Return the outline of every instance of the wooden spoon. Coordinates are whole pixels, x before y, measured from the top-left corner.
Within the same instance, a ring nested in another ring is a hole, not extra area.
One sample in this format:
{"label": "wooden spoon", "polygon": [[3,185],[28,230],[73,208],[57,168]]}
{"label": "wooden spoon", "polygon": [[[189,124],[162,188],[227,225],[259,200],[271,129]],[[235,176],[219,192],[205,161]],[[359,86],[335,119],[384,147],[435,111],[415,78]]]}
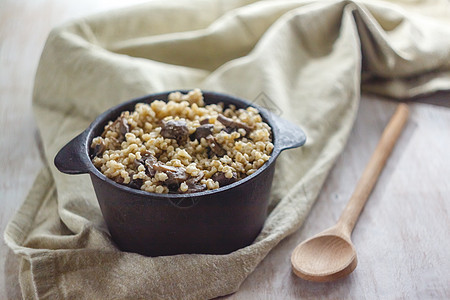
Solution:
{"label": "wooden spoon", "polygon": [[320,233],[298,245],[294,250],[291,257],[291,262],[294,273],[301,278],[312,281],[321,282],[332,281],[350,274],[355,268],[357,264],[356,252],[350,237],[356,222],[395,144],[407,120],[409,112],[407,104],[398,104],[396,111],[386,127],[376,148],[349,201],[336,225]]}

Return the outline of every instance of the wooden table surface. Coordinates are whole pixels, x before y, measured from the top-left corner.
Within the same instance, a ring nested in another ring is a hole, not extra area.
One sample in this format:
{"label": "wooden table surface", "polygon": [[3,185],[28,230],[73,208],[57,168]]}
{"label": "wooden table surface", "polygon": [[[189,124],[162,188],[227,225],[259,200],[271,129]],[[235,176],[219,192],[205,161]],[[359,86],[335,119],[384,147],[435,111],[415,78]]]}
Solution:
{"label": "wooden table surface", "polygon": [[[309,216],[300,230],[280,243],[244,282],[238,292],[225,298],[230,299],[295,299],[299,298],[324,299],[415,299],[450,299],[450,124],[449,93],[418,100],[426,103],[410,102],[411,116],[406,128],[391,156],[360,218],[352,237],[357,249],[359,263],[355,271],[347,278],[331,283],[312,283],[301,280],[292,274],[290,266],[290,253],[298,243],[333,224],[338,218],[373,150],[383,129],[395,107],[395,103],[372,96],[363,95],[357,120],[345,150],[339,158]],[[0,174],[0,229],[2,233],[9,219],[23,201],[42,163],[39,148],[39,139],[31,108],[31,98],[34,75],[43,46],[50,29],[64,21],[80,16],[143,1],[139,0],[27,0],[0,0],[0,165],[4,169]],[[0,299],[21,299],[17,277],[18,271],[17,259],[1,239],[0,245]]]}

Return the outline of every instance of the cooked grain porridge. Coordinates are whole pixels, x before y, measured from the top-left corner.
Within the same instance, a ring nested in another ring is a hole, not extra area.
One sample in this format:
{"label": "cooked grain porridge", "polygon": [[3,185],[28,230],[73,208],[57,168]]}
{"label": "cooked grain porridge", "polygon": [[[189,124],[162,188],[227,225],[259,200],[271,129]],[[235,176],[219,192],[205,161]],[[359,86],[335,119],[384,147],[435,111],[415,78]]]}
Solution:
{"label": "cooked grain porridge", "polygon": [[233,104],[225,107],[223,103],[205,105],[201,90],[195,89],[186,94],[176,92],[169,94],[167,102],[156,100],[149,104],[137,103],[133,112],[125,111],[115,120],[106,125],[102,135],[94,138],[91,145],[94,165],[105,175],[118,183],[149,192],[160,193],[189,193],[215,189],[232,183],[252,174],[268,160],[273,149],[271,129],[267,123],[263,122],[258,110],[252,107],[237,109]]}

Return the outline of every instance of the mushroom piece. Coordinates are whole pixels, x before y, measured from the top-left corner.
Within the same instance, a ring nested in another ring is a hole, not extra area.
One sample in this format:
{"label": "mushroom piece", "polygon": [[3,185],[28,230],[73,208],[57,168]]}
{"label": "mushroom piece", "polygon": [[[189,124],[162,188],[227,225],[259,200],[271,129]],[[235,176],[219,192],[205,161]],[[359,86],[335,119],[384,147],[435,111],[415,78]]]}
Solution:
{"label": "mushroom piece", "polygon": [[[198,176],[194,177],[189,177],[184,167],[177,167],[165,165],[164,163],[158,161],[157,158],[150,153],[146,151],[141,154],[142,158],[140,159],[135,159],[134,163],[138,167],[140,165],[144,165],[146,174],[150,177],[154,177],[157,172],[161,172],[166,174],[168,178],[162,183],[172,190],[177,190],[182,182],[186,182],[189,188],[188,192],[200,191],[201,190],[206,189],[206,185],[203,189],[203,185],[197,183],[205,176],[202,171]],[[133,179],[134,172],[130,174],[131,180],[128,185],[129,187],[140,189],[144,182],[141,178]],[[119,183],[123,183],[123,178],[119,176],[113,179]]]}
{"label": "mushroom piece", "polygon": [[135,159],[134,163],[135,163],[137,169],[140,166],[138,165],[142,165],[145,167],[145,171],[148,176],[152,177],[154,176],[156,172],[154,168],[154,166],[157,162],[157,159],[150,153],[148,152],[144,152],[141,154],[142,158],[140,159]]}
{"label": "mushroom piece", "polygon": [[140,189],[144,182],[144,180],[140,178],[133,179],[134,174],[135,174],[134,172],[130,172],[129,176],[130,176],[131,179],[129,183],[128,184],[129,187],[137,189]]}
{"label": "mushroom piece", "polygon": [[171,189],[177,189],[182,182],[187,180],[188,176],[188,175],[183,167],[178,167],[168,166],[159,162],[153,165],[153,170],[165,173],[168,177],[164,182],[164,185],[168,186]]}
{"label": "mushroom piece", "polygon": [[158,159],[148,152],[144,152],[141,159],[136,159],[134,164],[140,165],[144,165],[146,170],[146,174],[150,177],[154,177],[156,172],[160,172],[164,173],[169,177],[162,183],[167,186],[171,189],[178,189],[179,185],[184,181],[188,180],[188,175],[186,172],[184,167],[177,167],[165,165],[165,164],[156,160]]}
{"label": "mushroom piece", "polygon": [[202,172],[200,172],[198,176],[194,177],[191,177],[187,180],[185,182],[187,185],[188,186],[188,190],[184,192],[180,190],[180,188],[179,187],[178,192],[183,193],[191,193],[203,191],[207,189],[206,185],[205,184],[201,184],[199,183],[202,178],[204,177],[204,173]]}
{"label": "mushroom piece", "polygon": [[201,140],[201,138],[205,138],[213,132],[214,126],[213,124],[204,124],[195,129],[197,130],[190,136],[194,139]]}
{"label": "mushroom piece", "polygon": [[224,125],[227,129],[228,130],[224,130],[229,133],[230,132],[238,128],[242,128],[243,129],[248,133],[252,130],[252,127],[242,122],[238,121],[236,121],[221,114],[219,114],[217,118],[218,121]]}
{"label": "mushroom piece", "polygon": [[202,125],[209,124],[209,118],[205,118],[201,120],[200,123]]}
{"label": "mushroom piece", "polygon": [[188,190],[184,193],[189,193],[200,192],[206,190],[207,188],[205,184],[191,184],[193,185],[188,185]]}
{"label": "mushroom piece", "polygon": [[179,144],[186,141],[189,135],[189,131],[185,120],[169,120],[167,121],[163,121],[162,124],[161,131],[161,135],[165,138],[176,139]]}
{"label": "mushroom piece", "polygon": [[228,185],[237,181],[237,174],[236,172],[232,172],[232,176],[233,177],[229,178],[226,177],[224,172],[219,172],[221,171],[214,173],[211,178],[213,180],[218,182],[220,186],[221,187],[227,185]]}
{"label": "mushroom piece", "polygon": [[119,117],[119,131],[120,133],[123,137],[124,138],[127,132],[128,133],[130,131],[127,119],[123,118],[124,117]]}
{"label": "mushroom piece", "polygon": [[117,132],[119,135],[119,140],[122,141],[125,139],[125,134],[129,132],[130,132],[130,130],[127,119],[122,116],[121,116],[113,122],[113,123],[106,127],[104,131],[101,136],[104,138],[106,136],[106,132],[110,130],[113,131]]}
{"label": "mushroom piece", "polygon": [[214,153],[218,156],[222,156],[226,154],[226,152],[220,145],[215,138],[210,134],[205,138],[212,152]]}
{"label": "mushroom piece", "polygon": [[143,179],[138,178],[136,179],[132,179],[128,185],[133,188],[137,189],[141,189],[141,185],[142,186],[144,182]]}
{"label": "mushroom piece", "polygon": [[101,140],[99,144],[97,144],[93,147],[92,158],[100,155],[106,150],[106,146],[103,140]]}
{"label": "mushroom piece", "polygon": [[113,180],[118,183],[121,184],[125,183],[124,182],[124,178],[123,177],[119,175],[119,176],[114,177]]}

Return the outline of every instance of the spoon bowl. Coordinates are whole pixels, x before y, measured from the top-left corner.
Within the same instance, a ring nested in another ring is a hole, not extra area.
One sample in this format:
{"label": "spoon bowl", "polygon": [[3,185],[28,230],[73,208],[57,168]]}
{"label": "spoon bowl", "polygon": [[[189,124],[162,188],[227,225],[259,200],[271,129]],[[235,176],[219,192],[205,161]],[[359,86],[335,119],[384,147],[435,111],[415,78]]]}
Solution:
{"label": "spoon bowl", "polygon": [[317,235],[305,241],[297,246],[294,250],[291,257],[291,261],[294,273],[302,279],[319,282],[325,282],[335,280],[350,274],[356,267],[357,263],[356,249],[348,237],[338,232],[334,233],[328,229],[328,231]]}

